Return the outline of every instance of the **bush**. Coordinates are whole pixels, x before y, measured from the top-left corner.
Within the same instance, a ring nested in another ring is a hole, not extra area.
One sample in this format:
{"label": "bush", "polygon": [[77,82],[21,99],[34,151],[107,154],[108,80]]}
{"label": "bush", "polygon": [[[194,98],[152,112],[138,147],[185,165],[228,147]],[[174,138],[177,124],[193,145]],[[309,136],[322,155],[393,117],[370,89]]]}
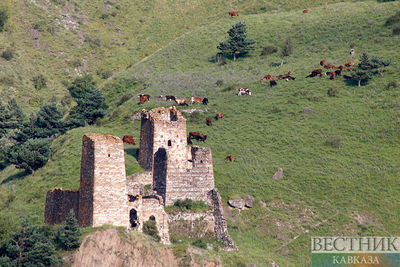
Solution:
{"label": "bush", "polygon": [[41,74],[38,75],[32,78],[32,80],[34,84],[35,89],[40,90],[43,88],[46,88],[47,86],[46,78]]}
{"label": "bush", "polygon": [[107,79],[111,77],[113,73],[112,72],[111,70],[97,70],[97,75],[103,79]]}
{"label": "bush", "polygon": [[157,242],[159,242],[161,238],[160,239],[159,233],[156,224],[157,223],[153,220],[149,220],[145,222],[144,221],[143,228],[143,232],[148,235],[153,237]]}
{"label": "bush", "polygon": [[192,245],[200,248],[205,249],[207,248],[207,243],[204,239],[198,238],[200,239],[196,239],[193,243],[192,241]]}
{"label": "bush", "polygon": [[338,148],[342,146],[342,141],[340,137],[338,136],[330,136],[326,138],[325,145],[332,146],[330,147]]}
{"label": "bush", "polygon": [[385,24],[385,26],[390,26],[395,24],[400,23],[400,11],[399,11],[392,16],[388,18]]}
{"label": "bush", "polygon": [[77,219],[76,220],[75,215],[73,209],[71,209],[67,217],[65,222],[62,226],[58,233],[58,234],[57,238],[62,248],[66,250],[71,250],[79,247],[81,242],[80,241],[80,230]]}
{"label": "bush", "polygon": [[335,97],[339,94],[339,90],[335,88],[335,89],[333,88],[329,88],[331,89],[328,89],[327,93],[329,97]]}
{"label": "bush", "polygon": [[395,81],[392,81],[388,83],[386,87],[386,89],[391,89],[396,88],[400,85]]}
{"label": "bush", "polygon": [[221,86],[223,85],[224,81],[222,80],[217,80],[216,83],[216,85],[220,87]]}
{"label": "bush", "polygon": [[10,61],[14,56],[14,51],[10,48],[8,48],[2,52],[1,57],[8,61]]}
{"label": "bush", "polygon": [[277,52],[278,50],[278,48],[274,46],[266,46],[268,47],[263,47],[262,51],[260,55],[263,56],[269,55]]}
{"label": "bush", "polygon": [[8,17],[8,13],[6,9],[2,8],[0,11],[0,32],[4,31],[5,25],[7,21],[9,16]]}
{"label": "bush", "polygon": [[400,35],[400,26],[395,26],[397,27],[394,27],[392,31],[392,35]]}
{"label": "bush", "polygon": [[194,201],[190,199],[187,199],[183,200],[177,200],[174,204],[173,206],[166,207],[167,211],[173,212],[178,211],[187,212],[185,211],[196,212],[204,212],[209,210],[210,208],[207,204],[202,201]]}

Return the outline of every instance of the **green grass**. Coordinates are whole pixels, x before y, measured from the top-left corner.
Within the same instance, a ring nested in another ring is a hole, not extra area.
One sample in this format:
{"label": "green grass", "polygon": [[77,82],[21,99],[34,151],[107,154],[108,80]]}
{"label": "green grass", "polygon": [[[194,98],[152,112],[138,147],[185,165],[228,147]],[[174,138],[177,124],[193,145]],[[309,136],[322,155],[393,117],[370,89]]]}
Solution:
{"label": "green grass", "polygon": [[[149,45],[131,62],[115,62],[124,54],[114,47],[101,48],[107,55],[118,54],[114,60],[104,56],[106,64],[121,66],[103,86],[110,108],[107,117],[98,123],[102,126],[74,129],[52,143],[57,150],[48,164],[33,175],[25,176],[10,166],[0,172],[0,225],[8,225],[23,215],[36,216],[37,221],[43,221],[45,192],[52,187],[78,189],[82,134],[92,132],[107,133],[119,136],[132,135],[138,141],[140,120],[131,121],[131,116],[143,109],[172,105],[168,102],[153,99],[140,107],[136,96],[139,92],[154,95],[172,94],[178,97],[196,96],[209,98],[209,106],[194,106],[204,111],[187,121],[187,131],[200,131],[208,136],[206,143],[194,143],[212,148],[215,182],[224,200],[237,195],[250,195],[255,197],[254,208],[227,216],[229,231],[240,251],[229,253],[218,252],[227,267],[242,262],[266,266],[271,258],[281,266],[308,266],[310,262],[310,236],[361,235],[394,236],[398,234],[400,213],[399,183],[400,99],[398,87],[386,88],[389,83],[400,80],[400,65],[399,36],[392,36],[392,30],[384,26],[386,19],[400,9],[398,2],[380,3],[369,1],[336,4],[311,7],[299,1],[292,1],[293,11],[277,6],[277,11],[256,12],[250,6],[260,6],[261,2],[249,2],[246,11],[237,18],[224,17],[226,7],[209,12],[216,16],[200,23],[202,27],[176,31],[169,36],[155,34],[160,28],[141,32],[147,34],[154,46]],[[361,53],[392,59],[392,63],[382,77],[378,74],[367,85],[360,88],[347,84],[341,77],[334,81],[325,78],[304,79],[313,69],[319,68],[319,61],[325,59],[328,63],[338,65],[349,61],[350,46],[356,50],[356,61]],[[227,38],[227,33],[233,22],[245,21],[249,30],[248,35],[257,41],[257,49],[248,56],[221,66],[213,62],[217,44]],[[271,45],[279,47],[289,35],[295,46],[293,53],[282,67],[275,67],[281,61],[277,54],[260,56],[263,47]],[[272,89],[259,81],[265,74],[278,75],[290,71],[296,77],[296,81],[278,81],[278,85]],[[205,117],[214,117],[217,111],[224,113],[224,118],[209,127],[205,125]],[[238,87],[248,87],[252,92],[252,96],[237,97],[235,93]],[[271,176],[281,166],[284,170],[284,179],[272,182]],[[139,169],[133,154],[128,152],[131,172]],[[181,23],[169,15],[164,19],[170,21],[167,32]],[[189,21],[207,12],[205,8],[198,13],[184,18]],[[235,155],[235,163],[224,161],[227,154]],[[328,89],[338,91],[337,97],[328,97]],[[303,108],[312,108],[313,114],[303,114]],[[149,49],[147,59],[141,56],[145,49]],[[302,14],[301,9],[308,7],[309,14]],[[84,25],[93,30],[99,24]],[[116,73],[130,64],[133,65],[123,72]],[[99,29],[98,36],[102,38],[104,29]],[[217,80],[222,80],[224,85],[216,86]],[[48,78],[48,88],[54,88]],[[232,85],[234,90],[223,90]],[[74,57],[86,50],[80,49]]]}

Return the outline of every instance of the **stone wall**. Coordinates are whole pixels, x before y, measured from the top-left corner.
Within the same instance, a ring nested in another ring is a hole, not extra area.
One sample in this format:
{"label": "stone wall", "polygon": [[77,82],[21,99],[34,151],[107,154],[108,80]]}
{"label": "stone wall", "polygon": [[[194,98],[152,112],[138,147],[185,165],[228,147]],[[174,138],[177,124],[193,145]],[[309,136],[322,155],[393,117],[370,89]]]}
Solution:
{"label": "stone wall", "polygon": [[79,221],[82,226],[100,226],[106,224],[121,226],[129,226],[128,196],[126,182],[125,164],[123,143],[120,138],[109,135],[105,136],[98,134],[83,135],[82,155],[80,196],[79,217]]}
{"label": "stone wall", "polygon": [[214,188],[214,184],[213,167],[211,149],[207,148],[202,148],[195,146],[190,147],[191,155],[191,159],[186,159],[186,161],[191,161],[191,169],[183,168],[175,163],[177,162],[173,160],[172,161],[170,155],[173,153],[168,150],[168,165],[166,181],[166,185],[165,200],[165,205],[173,205],[176,200],[183,199],[202,200],[211,205],[207,196],[208,192]]}
{"label": "stone wall", "polygon": [[71,209],[73,209],[76,217],[78,217],[79,201],[79,191],[69,190],[64,190],[60,188],[56,188],[48,191],[46,196],[45,213],[45,219],[44,223],[53,225],[58,224],[64,222]]}
{"label": "stone wall", "polygon": [[172,237],[173,233],[176,237],[184,236],[192,238],[202,238],[206,236],[209,237],[210,232],[214,237],[214,227],[215,227],[213,211],[207,211],[209,212],[199,213],[181,212],[173,215],[169,214],[168,218],[170,233]]}
{"label": "stone wall", "polygon": [[229,251],[235,251],[238,249],[235,245],[228,232],[227,225],[226,221],[222,214],[222,203],[220,195],[217,189],[215,187],[214,189],[210,191],[208,195],[212,203],[212,204],[214,211],[215,226],[214,230],[216,238],[223,242],[226,247],[222,250]]}
{"label": "stone wall", "polygon": [[147,185],[151,185],[152,187],[153,181],[153,176],[152,172],[148,171],[147,171],[143,173],[136,173],[128,177],[127,177],[126,181],[127,189],[127,194],[130,195],[134,196],[139,195],[143,195],[144,193],[144,186]]}
{"label": "stone wall", "polygon": [[168,216],[164,209],[163,201],[161,197],[157,196],[151,196],[143,197],[140,195],[129,203],[130,214],[132,209],[136,210],[137,219],[135,222],[137,225],[135,230],[142,231],[143,229],[143,222],[150,220],[152,216],[154,216],[161,240],[162,244],[170,244],[169,238],[168,221]]}

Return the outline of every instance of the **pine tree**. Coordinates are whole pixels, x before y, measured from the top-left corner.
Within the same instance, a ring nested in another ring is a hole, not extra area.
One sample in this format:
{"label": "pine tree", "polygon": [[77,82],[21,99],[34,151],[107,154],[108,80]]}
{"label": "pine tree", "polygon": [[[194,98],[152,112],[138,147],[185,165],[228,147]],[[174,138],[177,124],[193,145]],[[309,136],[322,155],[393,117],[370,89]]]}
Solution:
{"label": "pine tree", "polygon": [[246,23],[239,22],[231,26],[233,27],[228,31],[229,39],[222,42],[216,47],[221,50],[224,55],[232,55],[235,62],[237,56],[241,56],[246,54],[250,51],[255,49],[253,45],[257,42],[251,38],[247,38],[246,32],[247,28]]}
{"label": "pine tree", "polygon": [[59,111],[55,103],[50,104],[41,106],[40,110],[37,114],[35,124],[36,130],[35,137],[40,138],[51,138],[59,134],[64,133],[65,129],[65,124],[62,120],[63,115],[61,111]]}
{"label": "pine tree", "polygon": [[74,99],[78,98],[82,98],[84,93],[88,90],[92,90],[96,89],[96,85],[94,81],[92,76],[87,75],[82,77],[77,78],[73,81],[71,86],[68,89],[71,95]]}
{"label": "pine tree", "polygon": [[50,147],[51,141],[47,138],[37,138],[33,139],[29,139],[25,142],[17,144],[10,149],[8,153],[8,161],[16,166],[16,168],[24,169],[29,172],[32,173],[46,164],[48,160],[50,152]]}
{"label": "pine tree", "polygon": [[59,233],[58,238],[61,244],[64,249],[69,250],[77,248],[80,246],[80,230],[77,219],[75,217],[73,209],[71,209],[68,215],[64,224]]}

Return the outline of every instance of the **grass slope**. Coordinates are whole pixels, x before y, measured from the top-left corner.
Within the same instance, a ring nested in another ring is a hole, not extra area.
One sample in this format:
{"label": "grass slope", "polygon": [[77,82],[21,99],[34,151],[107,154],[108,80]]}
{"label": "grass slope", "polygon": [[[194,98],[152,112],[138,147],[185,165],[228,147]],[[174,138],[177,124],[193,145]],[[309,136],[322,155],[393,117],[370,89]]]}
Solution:
{"label": "grass slope", "polygon": [[[250,195],[255,196],[255,208],[239,212],[233,211],[228,217],[229,231],[240,251],[233,253],[220,253],[228,267],[243,262],[266,266],[271,258],[281,266],[306,266],[310,264],[310,237],[321,235],[368,235],[395,236],[399,234],[400,203],[398,178],[400,174],[399,133],[400,102],[398,89],[386,89],[387,82],[399,80],[400,54],[398,46],[399,36],[393,37],[390,29],[382,26],[387,18],[400,8],[397,2],[378,4],[374,0],[354,3],[341,3],[312,8],[309,13],[303,15],[300,9],[284,12],[243,15],[234,19],[221,19],[181,37],[140,63],[117,75],[103,86],[111,106],[109,116],[100,122],[101,126],[75,129],[55,141],[56,153],[46,166],[33,175],[22,177],[17,170],[9,167],[1,172],[3,176],[0,187],[1,212],[0,229],[7,229],[6,225],[20,215],[38,215],[37,220],[42,222],[46,190],[52,187],[77,188],[79,184],[81,134],[92,132],[139,136],[140,121],[130,122],[130,116],[144,108],[148,109],[171,104],[153,99],[142,106],[138,106],[136,94],[140,92],[156,95],[169,93],[180,97],[207,96],[211,103],[207,106],[195,106],[205,112],[184,115],[188,120],[188,131],[199,131],[208,135],[206,144],[213,152],[215,182],[224,200],[235,196]],[[356,49],[357,58],[363,52],[382,57],[392,57],[392,64],[382,76],[375,76],[368,85],[361,88],[349,85],[340,78],[334,81],[324,78],[304,79],[311,70],[318,68],[321,59],[336,65],[348,62],[350,45]],[[226,32],[235,21],[246,21],[249,36],[257,40],[257,49],[247,57],[220,66],[213,62],[217,44],[226,38]],[[262,47],[269,45],[280,46],[287,37],[291,37],[295,46],[294,52],[282,67],[275,67],[281,61],[277,55],[259,56]],[[289,82],[281,81],[272,89],[258,81],[267,73],[277,75],[290,71],[298,79]],[[205,126],[205,117],[212,117],[218,110],[226,116],[211,127]],[[140,81],[141,86],[131,85],[126,87],[122,94],[114,91],[120,87],[114,85],[126,80]],[[253,94],[249,97],[236,97],[237,87],[249,87]],[[279,181],[272,181],[271,177],[278,167],[284,168],[285,178]],[[139,169],[132,155],[127,155],[131,172]],[[326,145],[326,141],[336,139],[343,143],[338,147]],[[235,154],[235,164],[224,161],[226,154]],[[338,90],[338,97],[328,97],[327,92],[331,88]],[[303,114],[303,108],[311,108],[314,114]],[[215,85],[218,80],[224,81],[222,86]]]}

